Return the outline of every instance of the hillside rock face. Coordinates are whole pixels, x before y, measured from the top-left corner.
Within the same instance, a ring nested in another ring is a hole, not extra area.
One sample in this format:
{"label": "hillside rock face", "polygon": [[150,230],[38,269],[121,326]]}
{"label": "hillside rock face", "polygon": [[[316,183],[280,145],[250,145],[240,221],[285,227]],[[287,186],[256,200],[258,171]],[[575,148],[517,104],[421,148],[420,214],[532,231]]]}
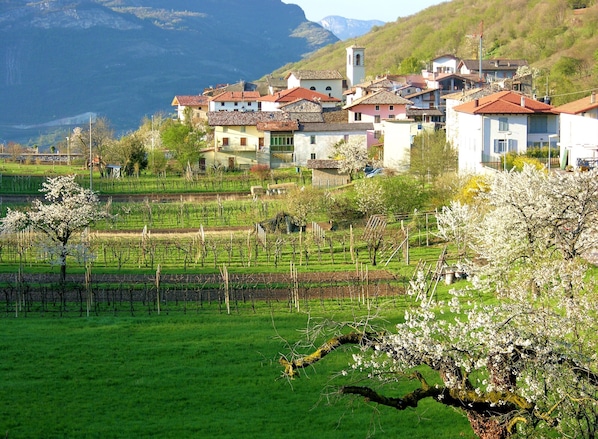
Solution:
{"label": "hillside rock face", "polygon": [[108,118],[117,129],[135,129],[142,117],[161,110],[171,111],[170,102],[176,94],[199,94],[205,87],[242,80],[253,81],[289,62],[297,61],[307,54],[338,40],[334,35],[317,24],[307,21],[303,12],[298,6],[285,4],[280,0],[51,0],[31,2],[27,0],[2,0],[0,6],[0,138],[14,138],[14,127],[35,126],[55,120],[92,112]]}
{"label": "hillside rock face", "polygon": [[376,26],[383,26],[385,23],[379,20],[365,20],[349,19],[338,16],[328,16],[319,21],[320,25],[331,32],[341,40],[345,40],[363,35],[371,31],[372,28]]}

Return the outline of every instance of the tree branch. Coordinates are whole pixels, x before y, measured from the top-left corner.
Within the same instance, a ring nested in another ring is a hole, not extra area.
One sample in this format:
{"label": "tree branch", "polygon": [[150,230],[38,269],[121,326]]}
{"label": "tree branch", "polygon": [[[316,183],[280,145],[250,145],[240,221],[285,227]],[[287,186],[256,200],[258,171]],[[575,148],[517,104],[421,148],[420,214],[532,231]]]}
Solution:
{"label": "tree branch", "polygon": [[364,339],[368,339],[368,334],[353,332],[348,334],[338,336],[330,339],[322,345],[314,352],[312,354],[289,361],[285,357],[281,357],[279,361],[285,368],[284,374],[292,378],[297,374],[297,369],[304,368],[317,362],[341,346],[347,344],[361,344]]}

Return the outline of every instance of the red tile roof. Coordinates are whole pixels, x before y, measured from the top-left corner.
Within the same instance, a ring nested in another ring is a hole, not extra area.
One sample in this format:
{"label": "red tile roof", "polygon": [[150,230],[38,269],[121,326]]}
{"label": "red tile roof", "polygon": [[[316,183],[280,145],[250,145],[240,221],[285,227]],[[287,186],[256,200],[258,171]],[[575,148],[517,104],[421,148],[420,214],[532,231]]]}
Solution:
{"label": "red tile roof", "polygon": [[331,97],[330,96],[300,87],[295,87],[295,88],[284,90],[268,96],[263,96],[260,100],[264,102],[276,102],[281,104],[295,101],[299,99],[307,99],[312,101],[336,103],[341,101],[337,98]]}
{"label": "red tile roof", "polygon": [[205,105],[207,105],[209,101],[208,97],[201,95],[178,95],[174,97],[174,98],[171,104],[173,106],[178,106],[195,107]]}
{"label": "red tile roof", "polygon": [[232,102],[253,101],[257,101],[261,96],[258,91],[228,91],[220,94],[212,98],[212,101],[217,102]]}
{"label": "red tile roof", "polygon": [[573,114],[577,114],[589,111],[598,108],[598,100],[594,93],[584,98],[559,106],[554,109],[560,113]]}
{"label": "red tile roof", "polygon": [[538,113],[557,114],[552,106],[535,100],[518,93],[510,91],[503,91],[478,99],[473,100],[455,107],[454,110],[460,112],[471,114],[534,114]]}

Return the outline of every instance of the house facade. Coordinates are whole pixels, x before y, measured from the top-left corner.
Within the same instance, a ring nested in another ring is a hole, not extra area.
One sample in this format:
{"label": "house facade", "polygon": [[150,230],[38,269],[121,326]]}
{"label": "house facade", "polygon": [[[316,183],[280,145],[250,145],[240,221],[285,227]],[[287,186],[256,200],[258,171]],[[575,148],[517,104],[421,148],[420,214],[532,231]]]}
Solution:
{"label": "house facade", "polygon": [[286,77],[288,89],[301,88],[317,92],[323,95],[341,100],[343,95],[343,77],[341,73],[335,70],[326,70],[322,71],[308,70],[298,70],[296,71],[291,71]]}
{"label": "house facade", "polygon": [[209,109],[209,97],[201,95],[176,95],[170,105],[176,108],[176,115],[177,119],[183,122],[186,120],[187,114],[191,114],[192,121],[206,120]]}
{"label": "house facade", "polygon": [[330,159],[333,154],[335,144],[344,141],[348,142],[353,139],[357,139],[357,142],[363,143],[364,147],[367,143],[367,135],[369,131],[373,130],[373,124],[369,123],[306,123],[299,125],[299,130],[295,132],[294,141],[294,163],[298,166],[306,166],[309,160],[323,160]]}
{"label": "house facade", "polygon": [[459,157],[459,173],[483,173],[489,169],[483,164],[500,162],[502,156],[508,152],[525,153],[528,148],[546,146],[550,136],[556,135],[558,131],[558,114],[551,106],[511,91],[503,91],[453,107],[457,117],[458,135],[448,134],[457,141]]}
{"label": "house facade", "polygon": [[209,111],[213,112],[220,111],[260,111],[260,93],[257,91],[227,91],[212,97],[209,103]]}
{"label": "house facade", "polygon": [[392,120],[383,120],[384,139],[383,166],[400,172],[407,172],[410,167],[410,163],[411,149],[414,137],[420,133],[424,128],[434,130],[434,124],[424,124],[416,122],[411,119],[396,119]]}
{"label": "house facade", "polygon": [[343,108],[348,109],[348,123],[362,123],[364,122],[373,124],[373,131],[368,132],[367,143],[368,147],[378,142],[378,140],[383,134],[383,128],[382,121],[386,119],[405,119],[408,106],[412,105],[412,102],[394,93],[384,90],[382,90],[356,100]]}
{"label": "house facade", "polygon": [[559,147],[562,167],[569,166],[573,168],[594,168],[598,167],[598,101],[596,97],[596,93],[592,92],[589,96],[555,108],[556,111],[560,113],[560,128]]}

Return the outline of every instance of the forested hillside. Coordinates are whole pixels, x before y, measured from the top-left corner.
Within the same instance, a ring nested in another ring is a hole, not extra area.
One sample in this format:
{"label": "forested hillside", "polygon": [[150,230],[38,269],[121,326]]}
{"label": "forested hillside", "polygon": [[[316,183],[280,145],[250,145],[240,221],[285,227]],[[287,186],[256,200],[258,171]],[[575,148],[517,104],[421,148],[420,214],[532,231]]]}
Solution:
{"label": "forested hillside", "polygon": [[284,66],[274,74],[280,74],[291,69],[337,69],[344,73],[346,47],[351,43],[366,47],[366,66],[368,75],[408,73],[418,72],[437,56],[449,53],[462,58],[474,59],[478,57],[480,33],[483,35],[483,58],[526,58],[532,66],[538,69],[536,83],[539,93],[547,93],[554,97],[553,102],[558,104],[581,97],[571,93],[597,87],[598,31],[598,6],[595,1],[555,0],[453,0],[427,9],[419,13],[376,28],[371,32],[361,37],[327,46],[308,58],[297,63]]}

